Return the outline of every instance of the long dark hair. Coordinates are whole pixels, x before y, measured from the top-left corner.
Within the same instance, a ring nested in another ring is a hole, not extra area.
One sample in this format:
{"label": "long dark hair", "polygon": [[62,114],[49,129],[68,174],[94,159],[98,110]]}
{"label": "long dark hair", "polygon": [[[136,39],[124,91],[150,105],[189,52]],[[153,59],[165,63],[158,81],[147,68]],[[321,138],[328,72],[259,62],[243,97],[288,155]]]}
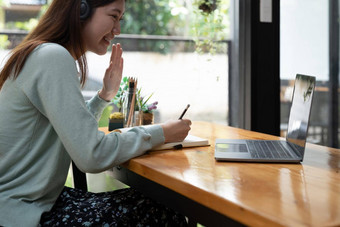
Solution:
{"label": "long dark hair", "polygon": [[[81,77],[80,82],[83,87],[85,85],[87,72],[87,62],[85,54],[85,49],[83,37],[80,35],[85,21],[80,20],[80,8],[81,0],[53,0],[53,1],[47,11],[40,20],[36,28],[31,31],[19,45],[12,50],[11,55],[0,73],[0,90],[7,79],[11,76],[15,79],[17,78],[23,67],[29,54],[39,45],[48,42],[56,43],[66,48],[78,61]],[[94,8],[106,5],[116,0],[87,0],[87,1],[93,12]]]}

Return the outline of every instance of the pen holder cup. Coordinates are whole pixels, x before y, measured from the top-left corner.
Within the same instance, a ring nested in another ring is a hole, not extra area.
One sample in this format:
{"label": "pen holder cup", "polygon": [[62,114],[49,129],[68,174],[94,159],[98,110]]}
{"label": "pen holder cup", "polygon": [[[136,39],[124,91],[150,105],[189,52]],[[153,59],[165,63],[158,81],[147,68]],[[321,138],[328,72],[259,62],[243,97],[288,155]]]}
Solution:
{"label": "pen holder cup", "polygon": [[142,113],[142,125],[147,125],[154,124],[154,114],[152,113]]}
{"label": "pen holder cup", "polygon": [[138,126],[142,125],[142,112],[137,110],[136,109],[133,113],[132,117],[131,115],[131,119],[130,121],[126,120],[129,118],[126,118],[124,124],[125,124],[124,127],[131,127]]}
{"label": "pen holder cup", "polygon": [[124,127],[129,127],[138,126],[142,125],[142,113],[139,101],[136,101],[139,99],[138,94],[135,94],[130,92],[126,92],[125,95],[123,106],[124,122]]}

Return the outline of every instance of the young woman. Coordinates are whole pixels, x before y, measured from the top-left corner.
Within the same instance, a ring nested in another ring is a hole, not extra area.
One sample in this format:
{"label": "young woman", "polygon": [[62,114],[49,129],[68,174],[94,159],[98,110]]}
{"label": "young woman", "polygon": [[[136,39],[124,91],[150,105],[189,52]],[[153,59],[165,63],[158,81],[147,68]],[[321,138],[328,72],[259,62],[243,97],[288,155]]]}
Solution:
{"label": "young woman", "polygon": [[91,51],[100,55],[105,54],[112,39],[120,33],[120,24],[125,8],[125,0],[54,0],[36,28],[12,52],[0,75],[0,226],[160,226],[169,225],[177,226],[186,225],[185,219],[180,215],[150,200],[132,189],[124,189],[106,193],[94,194],[64,187],[71,160],[83,171],[94,173],[100,172],[140,155],[155,146],[163,143],[183,140],[190,129],[191,121],[186,119],[170,121],[160,125],[155,125],[147,128],[137,127],[125,133],[113,133],[106,135],[98,130],[97,122],[103,110],[117,93],[122,75],[123,65],[122,50],[119,44],[112,46],[112,55],[103,79],[103,88],[86,104],[79,89],[86,82],[86,65],[85,51]]}

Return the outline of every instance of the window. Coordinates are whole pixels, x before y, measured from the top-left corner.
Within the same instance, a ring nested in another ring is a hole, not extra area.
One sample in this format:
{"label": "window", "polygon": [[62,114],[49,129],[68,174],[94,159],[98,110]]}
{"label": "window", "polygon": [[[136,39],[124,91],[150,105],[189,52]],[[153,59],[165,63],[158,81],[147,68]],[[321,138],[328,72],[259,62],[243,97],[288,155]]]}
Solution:
{"label": "window", "polygon": [[[332,97],[339,96],[339,91],[335,94],[331,92],[332,86],[332,81],[338,81],[335,85],[338,89],[339,74],[338,73],[339,59],[337,56],[337,72],[331,72],[331,58],[335,57],[330,48],[330,36],[335,34],[337,38],[337,49],[339,45],[339,32],[334,30],[330,25],[333,22],[338,20],[338,17],[329,17],[334,6],[328,5],[332,2],[334,3],[339,1],[327,1],[318,0],[314,1],[302,0],[285,0],[281,2],[281,34],[280,38],[281,42],[280,58],[281,90],[281,128],[284,132],[288,118],[288,109],[292,91],[289,86],[297,73],[316,76],[317,81],[310,120],[309,135],[309,141],[315,143],[331,146],[338,146],[340,141],[339,129],[339,110],[336,117],[330,114],[330,111],[339,109],[339,102],[332,102]],[[339,10],[337,7],[336,11],[339,16]],[[335,53],[339,54],[338,48]],[[330,126],[334,126],[333,130]]]}
{"label": "window", "polygon": [[[203,17],[199,11],[200,6],[196,0],[150,0],[139,2],[127,2],[126,11],[122,25],[122,34],[116,37],[113,42],[120,42],[123,46],[125,63],[123,76],[138,78],[138,84],[142,89],[142,94],[146,96],[154,93],[149,102],[159,101],[155,122],[160,122],[170,119],[177,119],[187,104],[192,104],[186,116],[193,120],[203,120],[227,123],[228,107],[228,60],[229,6],[229,0],[213,1],[217,9],[211,14],[216,16]],[[51,1],[26,1],[15,0],[11,1],[1,0],[2,8],[2,17],[0,17],[1,31],[0,57],[2,61],[9,50],[18,44],[29,30],[36,25],[39,17]],[[83,92],[86,100],[101,88],[102,77],[107,66],[111,50],[103,56],[87,53],[89,69],[89,79]],[[197,48],[196,43],[204,36],[211,40],[220,40],[216,42],[206,41]],[[214,44],[212,49],[210,44]]]}
{"label": "window", "polygon": [[[227,123],[228,105],[228,57],[227,52],[228,44],[227,40],[229,19],[228,15],[229,1],[222,1],[219,9],[221,13],[213,19],[218,20],[223,24],[212,23],[212,19],[208,17],[204,18],[197,14],[198,6],[194,5],[194,1],[167,1],[150,0],[141,2],[127,2],[125,15],[122,24],[122,35],[115,38],[114,42],[120,42],[124,50],[124,76],[138,78],[138,84],[142,89],[142,94],[146,96],[154,93],[149,102],[159,101],[158,108],[155,115],[155,122],[163,122],[169,119],[177,119],[187,104],[192,104],[186,116],[193,120],[203,120]],[[88,52],[90,76],[99,82],[107,66],[110,52],[104,56],[98,56]],[[211,54],[208,45],[203,46],[203,52],[198,55],[194,39],[214,33],[217,29],[224,37],[207,37],[222,40],[217,47],[216,53]],[[216,28],[223,25],[223,29]],[[208,27],[209,22],[213,27]]]}

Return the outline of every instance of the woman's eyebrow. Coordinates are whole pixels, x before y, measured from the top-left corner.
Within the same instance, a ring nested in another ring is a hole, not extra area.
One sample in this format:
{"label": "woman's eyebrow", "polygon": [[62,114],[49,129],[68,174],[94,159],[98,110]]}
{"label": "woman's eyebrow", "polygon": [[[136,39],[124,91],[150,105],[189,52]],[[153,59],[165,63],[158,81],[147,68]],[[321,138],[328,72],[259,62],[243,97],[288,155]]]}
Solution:
{"label": "woman's eyebrow", "polygon": [[122,13],[121,10],[114,8],[113,8],[108,11],[113,12],[118,12],[120,15]]}

